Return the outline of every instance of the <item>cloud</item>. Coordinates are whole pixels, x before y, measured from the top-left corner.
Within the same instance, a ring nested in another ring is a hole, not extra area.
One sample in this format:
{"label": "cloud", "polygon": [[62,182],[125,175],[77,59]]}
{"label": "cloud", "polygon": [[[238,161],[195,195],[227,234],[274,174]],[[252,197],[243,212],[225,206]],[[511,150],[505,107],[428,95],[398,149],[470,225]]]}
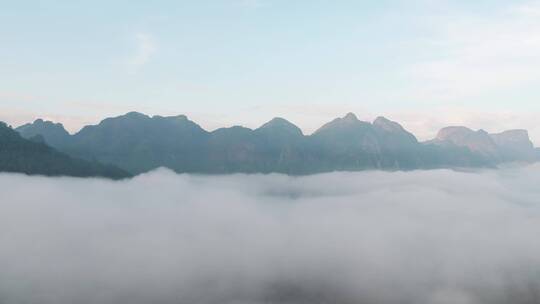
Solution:
{"label": "cloud", "polygon": [[151,34],[145,33],[138,33],[135,35],[136,47],[135,52],[128,62],[128,67],[129,65],[131,71],[134,72],[138,71],[141,67],[145,65],[157,51],[158,47],[154,39]]}
{"label": "cloud", "polygon": [[523,3],[514,7],[514,11],[522,15],[529,17],[534,17],[532,18],[540,17],[540,1],[535,0],[537,1],[532,1]]}
{"label": "cloud", "polygon": [[442,16],[432,26],[435,30],[434,38],[424,49],[430,49],[432,54],[431,59],[419,61],[409,66],[406,70],[407,76],[417,82],[415,97],[425,100],[453,101],[460,100],[473,100],[481,96],[495,92],[515,92],[538,84],[540,73],[540,20],[538,13],[540,9],[540,1],[529,1],[524,4],[509,6],[504,11],[492,12],[488,15],[450,16]]}
{"label": "cloud", "polygon": [[159,170],[128,181],[117,182],[95,179],[49,178],[0,174],[0,270],[0,299],[7,303],[333,303],[407,303],[430,304],[455,303],[537,303],[540,287],[540,245],[536,242],[540,228],[540,209],[539,198],[540,166],[470,173],[447,171],[335,173],[302,177],[275,175],[247,175],[213,176],[178,175],[166,170]]}

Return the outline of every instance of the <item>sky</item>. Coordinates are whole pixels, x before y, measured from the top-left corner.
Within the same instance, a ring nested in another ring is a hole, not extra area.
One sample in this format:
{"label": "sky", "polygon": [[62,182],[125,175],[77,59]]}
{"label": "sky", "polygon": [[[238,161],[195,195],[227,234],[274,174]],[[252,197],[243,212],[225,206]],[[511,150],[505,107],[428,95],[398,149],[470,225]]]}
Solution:
{"label": "sky", "polygon": [[86,124],[94,124],[106,117],[137,110],[154,116],[185,114],[208,130],[231,125],[258,126],[276,116],[285,117],[308,133],[335,117],[354,111],[360,119],[371,120],[380,115],[399,121],[421,139],[433,137],[439,128],[448,125],[463,125],[492,132],[513,128],[527,128],[536,144],[540,145],[540,41],[540,1],[463,0],[357,1],[304,0],[124,1],[14,1],[0,0],[0,119],[16,126],[40,117],[63,123],[73,133]]}

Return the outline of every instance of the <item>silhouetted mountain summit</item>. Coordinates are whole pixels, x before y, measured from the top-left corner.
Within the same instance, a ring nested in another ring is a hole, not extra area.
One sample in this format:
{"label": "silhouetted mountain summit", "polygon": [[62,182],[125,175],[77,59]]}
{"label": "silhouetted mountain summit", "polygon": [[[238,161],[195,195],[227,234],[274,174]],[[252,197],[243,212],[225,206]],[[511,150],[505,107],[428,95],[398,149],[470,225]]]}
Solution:
{"label": "silhouetted mountain summit", "polygon": [[368,122],[360,121],[355,114],[351,113],[347,113],[344,117],[335,119],[325,124],[314,133],[314,135],[327,132],[336,132],[336,130],[353,130],[361,128],[370,124]]}
{"label": "silhouetted mountain summit", "polygon": [[254,130],[240,126],[221,128],[211,132],[205,130],[184,115],[166,117],[160,116],[149,116],[135,111],[124,115],[105,119],[98,124],[84,127],[76,134],[70,135],[58,124],[38,120],[17,129],[25,139],[41,135],[46,142],[71,156],[113,164],[136,174],[162,166],[170,168],[178,172],[215,173],[230,173],[235,172],[260,173],[279,172],[293,174],[306,174],[342,170],[352,171],[370,169],[399,170],[464,167],[494,167],[501,162],[514,161],[531,162],[540,159],[529,138],[525,130],[513,130],[497,134],[489,134],[483,130],[475,131],[465,127],[450,127],[442,129],[434,140],[420,143],[415,136],[398,123],[380,116],[372,123],[360,120],[352,112],[328,122],[311,135],[304,135],[299,127],[282,118],[275,118]]}
{"label": "silhouetted mountain summit", "polygon": [[394,134],[395,136],[399,136],[405,141],[412,143],[418,143],[417,139],[414,135],[403,128],[399,123],[395,122],[383,117],[377,117],[373,123],[374,127],[378,128],[390,134]]}
{"label": "silhouetted mountain summit", "polygon": [[194,169],[193,164],[200,155],[202,142],[206,140],[209,133],[183,115],[170,117],[155,116],[151,117],[137,112],[130,112],[125,115],[106,119],[102,121],[97,125],[84,127],[81,131],[73,135],[70,142],[63,148],[67,153],[87,159],[93,159],[108,163],[115,164],[122,168],[126,168],[131,172],[138,173],[147,171],[162,166],[170,167],[188,171]]}
{"label": "silhouetted mountain summit", "polygon": [[[102,164],[73,158],[50,147],[45,144],[44,135],[28,132],[26,136],[32,136],[28,140],[2,122],[0,122],[0,172],[7,172],[55,176],[63,175],[81,177],[104,177],[118,179],[132,176],[125,171],[115,167]],[[34,124],[38,127],[48,131],[57,129],[58,125],[53,125],[47,122],[45,123],[41,120],[37,120]],[[47,132],[48,136],[55,136],[60,133],[51,132]]]}
{"label": "silhouetted mountain summit", "polygon": [[63,146],[69,141],[70,135],[65,129],[61,123],[54,123],[50,121],[45,121],[41,119],[36,119],[32,124],[26,124],[16,128],[16,131],[20,133],[24,138],[29,138],[33,137],[37,135],[42,135],[46,143],[56,147]]}
{"label": "silhouetted mountain summit", "polygon": [[277,117],[274,118],[257,129],[255,130],[259,132],[270,133],[278,135],[291,136],[302,136],[303,134],[300,128],[288,121],[282,118]]}

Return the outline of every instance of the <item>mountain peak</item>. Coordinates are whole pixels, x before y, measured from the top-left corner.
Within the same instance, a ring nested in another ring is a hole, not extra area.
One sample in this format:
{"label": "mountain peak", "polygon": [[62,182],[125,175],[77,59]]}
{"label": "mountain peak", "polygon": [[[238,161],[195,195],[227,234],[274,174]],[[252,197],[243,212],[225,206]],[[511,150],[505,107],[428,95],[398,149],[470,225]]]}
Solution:
{"label": "mountain peak", "polygon": [[37,127],[52,127],[65,129],[62,123],[56,123],[52,121],[41,119],[43,118],[38,118],[31,124],[25,124],[28,125],[33,125]]}
{"label": "mountain peak", "polygon": [[490,135],[486,131],[482,130],[475,131],[469,128],[462,126],[453,126],[451,127],[447,127],[440,130],[436,138],[439,142],[448,142],[458,146],[466,147],[475,152],[494,157],[498,157],[499,153],[497,145]]}
{"label": "mountain peak", "polygon": [[437,136],[436,140],[440,143],[448,142],[460,146],[467,147],[472,151],[481,153],[481,154],[493,157],[498,161],[533,161],[537,160],[533,143],[529,140],[528,131],[524,130],[510,130],[495,134],[490,134],[486,131],[481,129],[477,131],[464,127],[448,127],[441,130]]}
{"label": "mountain peak", "polygon": [[274,118],[257,129],[257,131],[268,130],[272,130],[280,132],[285,132],[290,134],[299,135],[303,135],[301,129],[292,123],[285,119],[280,117],[276,117]]}
{"label": "mountain peak", "polygon": [[450,127],[445,127],[441,129],[438,133],[436,137],[437,140],[443,140],[441,141],[447,140],[455,136],[464,136],[469,135],[475,133],[472,129],[462,126],[448,126]]}
{"label": "mountain peak", "polygon": [[169,121],[187,121],[189,120],[187,116],[182,114],[181,115],[169,116],[164,116],[156,115],[151,118],[155,119],[161,119]]}
{"label": "mountain peak", "polygon": [[359,121],[357,117],[354,113],[350,112],[346,114],[342,119],[345,121],[349,121],[354,122]]}
{"label": "mountain peak", "polygon": [[378,116],[374,121],[374,123],[381,122],[379,123],[383,123],[392,122],[392,121],[383,116]]}
{"label": "mountain peak", "polygon": [[528,130],[509,130],[501,133],[495,134],[490,134],[490,136],[494,142],[498,145],[502,152],[504,157],[509,160],[518,159],[535,160],[536,158],[534,146],[529,137]]}
{"label": "mountain peak", "polygon": [[167,117],[170,119],[179,120],[185,121],[183,120],[188,120],[188,117],[186,115],[180,114],[181,115],[171,116]]}
{"label": "mountain peak", "polygon": [[265,124],[268,125],[276,125],[293,124],[291,123],[285,119],[280,117],[274,117],[274,118],[270,120],[270,121]]}
{"label": "mountain peak", "polygon": [[[116,167],[108,165],[103,165],[94,161],[90,162],[69,156],[49,146],[43,134],[36,134],[26,138],[0,121],[0,146],[2,146],[4,155],[9,155],[8,162],[4,161],[0,163],[0,171],[17,172],[32,175],[61,176],[90,177],[106,177],[114,179],[119,179],[132,176],[125,171]],[[29,129],[35,129],[35,124],[27,124]]]}
{"label": "mountain peak", "polygon": [[519,141],[526,142],[530,141],[529,134],[527,130],[521,129],[512,129],[514,130],[509,130],[496,134],[492,134],[493,137],[510,141]]}
{"label": "mountain peak", "polygon": [[134,111],[131,111],[119,117],[132,118],[136,119],[141,118],[148,118],[148,116],[142,113]]}
{"label": "mountain peak", "polygon": [[374,120],[373,125],[376,130],[381,130],[386,133],[392,135],[394,139],[397,139],[396,135],[403,140],[405,140],[410,143],[418,143],[417,138],[411,133],[406,130],[403,126],[396,122],[380,116]]}
{"label": "mountain peak", "polygon": [[23,138],[28,139],[34,138],[38,135],[48,144],[55,146],[62,146],[69,139],[70,135],[65,129],[61,123],[56,123],[38,118],[33,123],[29,123],[21,126],[15,129]]}
{"label": "mountain peak", "polygon": [[237,135],[241,135],[250,134],[253,130],[249,128],[239,125],[234,125],[230,127],[227,127],[219,128],[211,132],[209,132],[213,135],[222,135],[226,134],[233,135],[231,134]]}
{"label": "mountain peak", "polygon": [[345,116],[341,118],[337,118],[327,123],[320,128],[316,131],[315,130],[314,134],[317,134],[323,131],[329,130],[332,129],[345,129],[361,127],[365,126],[370,125],[369,123],[362,121],[358,120],[357,116],[353,113],[349,112]]}
{"label": "mountain peak", "polygon": [[[125,123],[131,124],[136,123],[140,121],[150,119],[150,117],[142,113],[134,111],[132,111],[122,115],[103,119],[98,125],[98,126],[111,125],[118,125],[127,124]],[[86,126],[80,131],[82,131],[89,128],[96,127],[94,126]]]}
{"label": "mountain peak", "polygon": [[374,120],[373,125],[380,128],[390,132],[405,131],[403,127],[398,123],[381,116],[379,116]]}

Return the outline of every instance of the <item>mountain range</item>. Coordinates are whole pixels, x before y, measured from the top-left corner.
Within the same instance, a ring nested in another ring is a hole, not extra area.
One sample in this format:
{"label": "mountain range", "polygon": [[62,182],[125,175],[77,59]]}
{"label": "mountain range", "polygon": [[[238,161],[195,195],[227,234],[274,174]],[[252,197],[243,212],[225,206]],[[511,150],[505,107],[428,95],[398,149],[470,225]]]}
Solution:
{"label": "mountain range", "polygon": [[25,139],[19,134],[4,123],[0,123],[0,172],[11,172],[52,176],[100,177],[105,177],[115,179],[120,179],[133,176],[126,171],[111,165],[104,165],[96,162],[79,159],[71,157],[52,148],[45,143],[44,136],[38,134],[27,139]]}
{"label": "mountain range", "polygon": [[475,131],[464,127],[448,127],[441,130],[433,140],[422,142],[396,122],[380,117],[372,122],[360,121],[352,112],[329,122],[310,135],[304,135],[299,127],[282,118],[275,118],[255,130],[239,126],[222,128],[209,132],[183,115],[167,117],[159,116],[148,116],[134,111],[124,115],[105,119],[96,125],[86,126],[73,135],[69,134],[61,124],[40,119],[14,129],[26,140],[39,138],[53,150],[68,156],[72,159],[81,159],[93,164],[106,164],[112,168],[119,168],[135,175],[161,167],[167,167],[177,172],[215,174],[234,173],[268,173],[275,172],[296,175],[335,171],[352,171],[376,169],[387,170],[411,170],[418,169],[494,167],[505,162],[534,162],[540,160],[540,149],[534,148],[526,130],[511,130],[494,135],[482,130]]}

